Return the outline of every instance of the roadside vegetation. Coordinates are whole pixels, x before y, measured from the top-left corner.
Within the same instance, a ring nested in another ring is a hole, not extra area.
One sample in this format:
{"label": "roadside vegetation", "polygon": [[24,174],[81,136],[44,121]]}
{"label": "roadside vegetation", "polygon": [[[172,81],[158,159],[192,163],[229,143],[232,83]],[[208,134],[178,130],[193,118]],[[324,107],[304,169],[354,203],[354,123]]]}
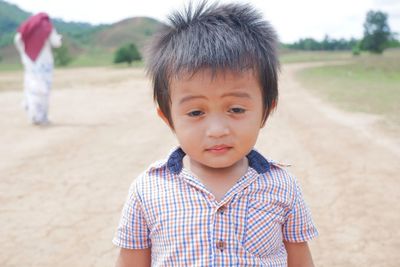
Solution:
{"label": "roadside vegetation", "polygon": [[348,51],[309,51],[295,50],[281,49],[280,54],[280,60],[282,64],[290,63],[313,62],[321,61],[325,62],[327,61],[350,60],[353,58],[352,54]]}
{"label": "roadside vegetation", "polygon": [[[364,28],[364,36],[359,39],[334,39],[326,35],[323,40],[315,40],[311,38],[303,38],[291,44],[282,44],[280,51],[280,59],[283,64],[306,62],[327,62],[327,65],[303,70],[297,75],[306,88],[348,110],[380,114],[400,125],[400,42],[396,33],[392,32],[388,24],[388,14],[378,11],[369,11],[366,15],[364,24],[359,26]],[[141,68],[145,65],[141,59],[145,44],[162,24],[154,19],[141,17],[126,19],[110,25],[92,25],[85,23],[71,23],[55,19],[55,26],[64,36],[64,45],[60,48],[53,51],[57,68],[92,67],[104,66],[116,68]],[[0,0],[0,72],[9,71],[21,71],[22,67],[18,54],[12,43],[12,39],[19,24],[31,14]],[[10,84],[2,80],[0,87],[9,88]],[[336,61],[335,65],[329,66],[329,62]]]}
{"label": "roadside vegetation", "polygon": [[282,53],[282,58],[284,63],[308,61],[339,61],[339,64],[327,64],[323,66],[304,69],[298,75],[301,82],[308,88],[324,98],[347,110],[382,115],[389,124],[400,126],[400,42],[396,39],[397,33],[391,31],[388,22],[388,14],[378,11],[369,11],[366,15],[363,38],[356,43],[356,40],[344,41],[332,40],[326,37],[322,42],[314,42],[308,39],[304,39],[294,44],[298,48],[331,48],[339,50],[353,46],[351,56],[350,53],[336,52],[328,53],[324,52],[288,53]]}
{"label": "roadside vegetation", "polygon": [[382,55],[369,54],[365,53],[357,57],[352,58],[342,65],[323,66],[319,67],[305,69],[298,74],[300,81],[309,89],[325,99],[331,101],[340,107],[347,110],[381,115],[400,126],[400,49],[386,50]]}

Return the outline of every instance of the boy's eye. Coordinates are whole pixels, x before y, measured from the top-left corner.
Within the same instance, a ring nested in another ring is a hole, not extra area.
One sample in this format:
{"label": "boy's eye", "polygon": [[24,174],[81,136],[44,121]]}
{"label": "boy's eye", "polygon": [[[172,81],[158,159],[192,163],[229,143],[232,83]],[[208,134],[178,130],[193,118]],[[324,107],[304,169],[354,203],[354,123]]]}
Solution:
{"label": "boy's eye", "polygon": [[200,116],[204,114],[205,113],[199,110],[196,110],[192,111],[186,114],[191,117],[195,117]]}
{"label": "boy's eye", "polygon": [[230,114],[231,113],[238,114],[244,113],[246,110],[242,108],[237,107],[229,109]]}

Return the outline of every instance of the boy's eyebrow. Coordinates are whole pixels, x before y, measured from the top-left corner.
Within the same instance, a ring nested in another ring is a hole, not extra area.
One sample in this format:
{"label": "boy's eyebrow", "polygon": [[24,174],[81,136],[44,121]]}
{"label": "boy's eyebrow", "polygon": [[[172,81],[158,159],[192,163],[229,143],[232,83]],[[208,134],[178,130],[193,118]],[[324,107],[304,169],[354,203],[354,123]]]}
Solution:
{"label": "boy's eyebrow", "polygon": [[[234,97],[247,98],[251,99],[251,95],[245,92],[229,92],[231,93],[226,93],[221,96],[221,98],[228,97]],[[188,101],[195,99],[207,99],[207,97],[200,95],[188,95],[190,96],[183,97],[179,102],[179,104],[181,104]]]}
{"label": "boy's eyebrow", "polygon": [[188,95],[190,96],[183,97],[179,102],[179,104],[181,104],[185,102],[189,101],[193,99],[208,99],[204,96],[198,95]]}
{"label": "boy's eyebrow", "polygon": [[231,93],[226,93],[221,96],[223,99],[223,97],[227,97],[231,96],[236,97],[247,98],[251,99],[251,98],[250,94],[249,94],[245,92],[229,92]]}

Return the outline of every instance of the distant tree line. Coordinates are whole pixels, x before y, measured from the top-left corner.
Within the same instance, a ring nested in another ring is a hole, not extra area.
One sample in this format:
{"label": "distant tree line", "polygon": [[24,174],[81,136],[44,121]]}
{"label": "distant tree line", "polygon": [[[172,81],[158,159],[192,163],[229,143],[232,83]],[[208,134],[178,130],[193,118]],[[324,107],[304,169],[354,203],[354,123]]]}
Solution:
{"label": "distant tree line", "polygon": [[310,51],[323,50],[331,51],[342,50],[350,50],[356,45],[359,43],[359,40],[353,38],[349,40],[343,39],[336,39],[330,38],[327,34],[324,39],[322,41],[318,41],[312,38],[307,38],[301,39],[295,43],[284,45],[288,48],[300,50],[306,50]]}
{"label": "distant tree line", "polygon": [[318,41],[312,38],[305,38],[291,44],[283,45],[286,47],[292,49],[313,51],[318,50],[334,51],[345,50],[353,50],[353,54],[358,54],[361,49],[375,53],[382,53],[387,48],[391,48],[400,47],[400,41],[396,39],[397,33],[391,31],[387,22],[388,16],[386,13],[379,11],[368,11],[364,24],[364,34],[363,38],[359,39],[352,38],[348,40],[342,38],[340,39],[336,39],[330,38],[327,34],[322,41]]}

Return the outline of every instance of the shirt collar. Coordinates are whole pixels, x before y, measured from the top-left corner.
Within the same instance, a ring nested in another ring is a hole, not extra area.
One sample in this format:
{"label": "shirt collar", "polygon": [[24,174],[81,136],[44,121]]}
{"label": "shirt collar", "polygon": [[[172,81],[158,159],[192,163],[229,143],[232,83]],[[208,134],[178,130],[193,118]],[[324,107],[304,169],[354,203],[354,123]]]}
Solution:
{"label": "shirt collar", "polygon": [[[255,170],[260,174],[267,172],[270,170],[270,163],[259,153],[255,150],[253,149],[245,156],[247,157],[249,162],[249,166]],[[183,167],[183,157],[187,154],[179,147],[171,153],[167,161],[167,166],[169,170],[170,171],[175,174],[179,174],[182,171]]]}

